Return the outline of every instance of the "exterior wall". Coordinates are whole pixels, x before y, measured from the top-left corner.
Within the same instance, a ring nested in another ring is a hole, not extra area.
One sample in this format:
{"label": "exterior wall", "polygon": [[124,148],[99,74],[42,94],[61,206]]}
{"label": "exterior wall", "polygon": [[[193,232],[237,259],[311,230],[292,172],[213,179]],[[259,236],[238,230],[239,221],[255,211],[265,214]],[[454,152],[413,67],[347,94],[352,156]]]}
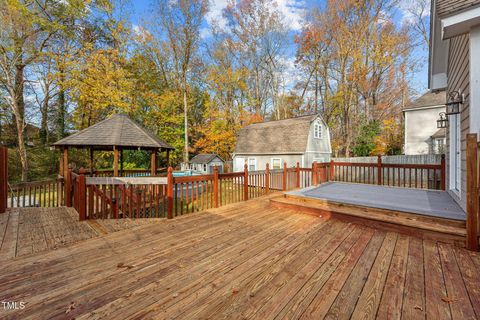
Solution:
{"label": "exterior wall", "polygon": [[[331,155],[331,148],[330,133],[328,127],[322,120],[318,119],[313,121],[310,127],[309,137],[307,142],[306,155],[311,154],[315,154],[319,157],[324,157],[324,153],[325,154]],[[321,122],[322,128],[322,134],[321,138],[314,138],[314,126],[315,122]],[[313,158],[312,156],[308,156],[308,158]]]}
{"label": "exterior wall", "polygon": [[[460,118],[461,124],[461,190],[459,198],[455,193],[449,191],[452,196],[462,207],[465,211],[466,205],[466,134],[469,133],[470,128],[469,123],[469,115],[470,111],[469,104],[470,99],[469,94],[469,34],[459,36],[455,37],[450,40],[448,78],[448,92],[457,91],[464,95],[465,99],[464,103],[461,107],[461,114]],[[449,152],[447,152],[447,189],[449,185],[450,159]],[[449,138],[449,129],[447,126],[447,151],[450,143]]]}
{"label": "exterior wall", "polygon": [[272,163],[274,158],[277,159],[281,159],[281,165],[283,169],[283,163],[286,162],[288,167],[295,167],[298,161],[301,167],[302,165],[303,154],[289,154],[267,155],[248,155],[236,154],[233,158],[233,171],[235,172],[244,171],[244,164],[247,163],[248,159],[255,159],[256,165],[256,170],[265,170],[267,162],[271,170],[273,168]]}
{"label": "exterior wall", "polygon": [[300,154],[289,154],[267,155],[245,155],[239,154],[234,156],[233,161],[233,168],[234,172],[243,171],[244,169],[244,165],[248,159],[255,159],[256,163],[256,170],[264,170],[266,167],[267,162],[271,170],[273,167],[273,159],[280,159],[282,168],[283,168],[283,163],[286,162],[288,167],[295,167],[298,161],[301,167],[311,167],[314,161],[319,162],[330,162],[330,153],[306,153],[302,155]]}
{"label": "exterior wall", "polygon": [[415,109],[404,112],[405,120],[405,141],[404,152],[406,155],[425,154],[429,154],[432,149],[431,142],[431,136],[438,130],[436,121],[439,117],[439,113],[445,111],[445,107],[443,106],[433,108]]}

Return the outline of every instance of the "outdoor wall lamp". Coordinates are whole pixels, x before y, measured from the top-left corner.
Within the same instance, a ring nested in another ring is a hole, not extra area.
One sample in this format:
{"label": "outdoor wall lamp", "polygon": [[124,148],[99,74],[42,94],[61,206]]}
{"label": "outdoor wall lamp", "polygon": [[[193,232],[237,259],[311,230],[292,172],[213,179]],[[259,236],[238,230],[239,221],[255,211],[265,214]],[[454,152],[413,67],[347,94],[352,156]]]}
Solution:
{"label": "outdoor wall lamp", "polygon": [[448,115],[459,114],[460,112],[460,104],[464,104],[464,99],[463,94],[461,94],[457,91],[453,91],[448,94],[448,97],[446,105],[446,113],[445,113],[448,117]]}
{"label": "outdoor wall lamp", "polygon": [[439,117],[440,117],[437,121],[437,128],[446,128],[448,124],[448,120],[447,115],[445,112],[441,112],[440,114],[439,112]]}

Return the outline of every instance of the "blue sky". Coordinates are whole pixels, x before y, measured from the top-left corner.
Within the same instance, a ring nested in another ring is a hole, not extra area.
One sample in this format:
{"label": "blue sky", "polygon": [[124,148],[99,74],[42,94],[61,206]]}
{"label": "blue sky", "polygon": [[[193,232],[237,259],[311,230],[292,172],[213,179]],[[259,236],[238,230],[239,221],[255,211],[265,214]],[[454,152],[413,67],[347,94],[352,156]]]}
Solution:
{"label": "blue sky", "polygon": [[[279,11],[284,15],[290,30],[290,38],[287,46],[285,59],[292,68],[292,74],[294,70],[293,64],[295,51],[294,37],[300,30],[305,13],[315,7],[321,6],[325,0],[276,0]],[[421,62],[418,69],[414,75],[412,80],[413,82],[412,86],[417,90],[417,95],[427,90],[428,68],[427,56],[429,52],[424,48],[419,47],[414,49],[413,56]],[[205,25],[201,32],[204,39],[208,40],[208,22],[215,18],[221,25],[221,15],[222,9],[227,5],[227,0],[210,0],[210,10],[206,18]],[[133,12],[131,16],[131,22],[135,25],[140,25],[142,18],[148,16],[151,6],[152,0],[133,0]],[[394,19],[398,24],[409,22],[409,14],[404,7],[414,0],[402,0],[399,7],[395,10]]]}

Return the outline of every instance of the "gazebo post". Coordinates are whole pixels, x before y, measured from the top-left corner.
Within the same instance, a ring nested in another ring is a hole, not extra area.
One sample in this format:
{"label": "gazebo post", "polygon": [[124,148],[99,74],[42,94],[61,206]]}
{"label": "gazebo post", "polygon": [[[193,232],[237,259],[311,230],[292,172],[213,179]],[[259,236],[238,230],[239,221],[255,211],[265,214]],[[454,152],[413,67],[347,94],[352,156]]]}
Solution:
{"label": "gazebo post", "polygon": [[150,174],[151,176],[155,176],[156,174],[156,170],[157,158],[156,160],[157,153],[157,149],[152,149],[151,153],[151,157],[150,170],[151,170]]}
{"label": "gazebo post", "polygon": [[63,172],[64,184],[64,188],[65,206],[70,207],[71,207],[71,177],[69,172],[68,147],[64,147],[66,148],[63,148]]}
{"label": "gazebo post", "polygon": [[120,174],[123,178],[124,174],[123,159],[124,159],[123,156],[123,149],[121,149],[120,152]]}
{"label": "gazebo post", "polygon": [[62,148],[61,150],[59,162],[59,174],[60,176],[64,176],[64,154],[63,156],[64,150],[66,148]]}
{"label": "gazebo post", "polygon": [[93,147],[91,147],[89,148],[90,162],[90,175],[93,176],[94,172],[94,152]]}
{"label": "gazebo post", "polygon": [[114,146],[114,153],[113,170],[113,175],[114,177],[118,177],[118,165],[119,155],[118,148]]}

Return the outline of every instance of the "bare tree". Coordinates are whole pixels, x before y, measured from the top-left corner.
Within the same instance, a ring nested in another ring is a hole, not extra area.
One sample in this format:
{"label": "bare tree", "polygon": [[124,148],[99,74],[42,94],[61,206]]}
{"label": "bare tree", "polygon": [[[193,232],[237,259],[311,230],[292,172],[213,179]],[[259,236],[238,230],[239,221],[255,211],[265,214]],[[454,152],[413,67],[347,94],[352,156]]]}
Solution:
{"label": "bare tree", "polygon": [[188,102],[187,98],[188,92],[188,85],[190,74],[194,59],[198,52],[200,39],[200,27],[204,17],[208,9],[208,0],[157,0],[156,14],[154,23],[159,23],[161,31],[168,41],[168,45],[172,55],[174,70],[177,76],[178,83],[181,88],[183,96],[184,114],[184,135],[185,143],[184,158],[183,160],[186,164],[189,160],[188,108]]}

